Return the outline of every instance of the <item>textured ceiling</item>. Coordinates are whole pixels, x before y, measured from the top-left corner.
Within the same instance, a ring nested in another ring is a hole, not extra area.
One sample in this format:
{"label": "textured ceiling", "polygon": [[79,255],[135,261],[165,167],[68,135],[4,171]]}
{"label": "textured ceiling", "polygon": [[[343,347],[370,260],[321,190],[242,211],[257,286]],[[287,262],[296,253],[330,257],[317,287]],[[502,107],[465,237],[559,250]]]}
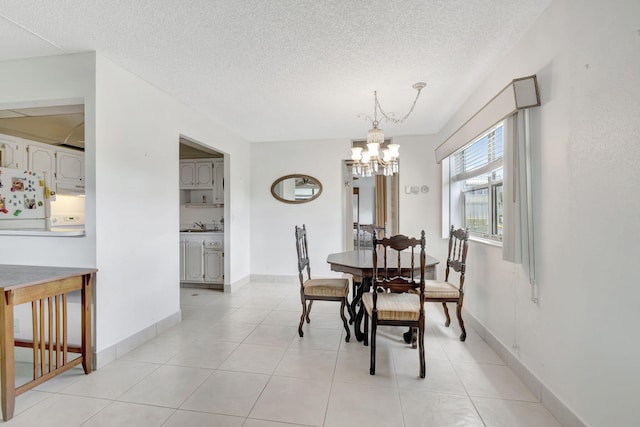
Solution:
{"label": "textured ceiling", "polygon": [[404,1],[376,0],[192,0],[188,1],[154,0],[57,0],[0,0],[0,60],[88,51],[96,51],[251,141],[294,140],[337,138],[362,138],[370,126],[360,115],[373,113],[373,91],[377,89],[382,108],[401,117],[406,113],[416,93],[411,84],[420,81],[428,82],[413,113],[403,124],[381,123],[388,136],[436,133],[499,59],[512,47],[552,0],[426,0]]}

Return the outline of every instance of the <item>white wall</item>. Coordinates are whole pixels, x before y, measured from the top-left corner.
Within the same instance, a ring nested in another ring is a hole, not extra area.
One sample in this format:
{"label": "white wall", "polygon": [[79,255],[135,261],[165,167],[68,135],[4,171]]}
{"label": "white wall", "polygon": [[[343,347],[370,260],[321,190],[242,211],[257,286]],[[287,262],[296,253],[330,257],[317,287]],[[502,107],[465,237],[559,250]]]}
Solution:
{"label": "white wall", "polygon": [[[288,276],[297,276],[297,266],[294,233],[294,226],[305,224],[308,232],[310,260],[313,277],[334,275],[325,260],[328,253],[341,251],[343,246],[342,160],[348,155],[350,142],[345,140],[324,140],[320,141],[302,141],[263,143],[255,143],[251,145],[251,275]],[[289,204],[278,201],[271,194],[270,189],[273,182],[282,176],[296,173],[310,175],[322,182],[323,191],[319,198],[309,203],[297,204]]]}
{"label": "white wall", "polygon": [[[427,253],[442,261],[446,260],[447,242],[442,240],[440,231],[441,217],[440,202],[441,198],[440,177],[440,168],[435,161],[434,151],[440,141],[432,135],[423,135],[421,136],[400,136],[394,137],[394,142],[400,144],[400,184],[399,210],[400,216],[399,233],[411,236],[419,236],[421,231],[425,230]],[[428,192],[407,193],[407,187],[416,187],[428,186]],[[441,264],[438,268],[439,273],[445,271]],[[409,118],[419,120],[419,116]]]}
{"label": "white wall", "polygon": [[97,350],[101,351],[146,328],[179,312],[179,169],[178,152],[180,135],[225,153],[227,200],[230,218],[225,215],[227,272],[224,280],[228,285],[249,275],[249,263],[247,256],[249,217],[245,212],[249,207],[248,171],[238,159],[248,159],[248,143],[103,57],[98,55],[96,84],[97,120],[95,179],[96,183],[97,266],[100,270],[97,292]]}
{"label": "white wall", "polygon": [[549,7],[529,32],[503,60],[440,133],[441,142],[513,78],[535,74],[539,77],[542,106],[532,112],[536,256],[540,303],[536,305],[529,300],[529,284],[520,267],[502,261],[499,249],[473,242],[470,247],[465,308],[508,348],[514,346],[513,355],[587,425],[638,426],[636,379],[640,378],[640,345],[635,338],[640,316],[637,306],[640,295],[635,270],[640,212],[640,174],[634,164],[640,157],[640,70],[639,2],[635,0],[600,1],[558,0]]}

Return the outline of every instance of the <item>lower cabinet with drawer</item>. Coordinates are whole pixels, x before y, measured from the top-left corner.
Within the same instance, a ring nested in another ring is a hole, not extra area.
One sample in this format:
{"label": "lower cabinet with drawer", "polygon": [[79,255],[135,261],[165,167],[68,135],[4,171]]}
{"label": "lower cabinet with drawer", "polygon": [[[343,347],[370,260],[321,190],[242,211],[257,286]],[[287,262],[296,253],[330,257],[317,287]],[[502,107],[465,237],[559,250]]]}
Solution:
{"label": "lower cabinet with drawer", "polygon": [[224,284],[224,264],[223,235],[220,233],[203,233],[180,233],[180,248],[181,262],[180,277],[181,283]]}

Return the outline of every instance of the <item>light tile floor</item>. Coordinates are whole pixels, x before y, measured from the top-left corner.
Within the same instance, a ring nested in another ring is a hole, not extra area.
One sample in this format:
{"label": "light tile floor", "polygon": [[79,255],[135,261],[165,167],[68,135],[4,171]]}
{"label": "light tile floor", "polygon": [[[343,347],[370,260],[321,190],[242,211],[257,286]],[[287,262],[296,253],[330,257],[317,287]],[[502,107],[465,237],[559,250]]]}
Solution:
{"label": "light tile floor", "polygon": [[295,284],[251,283],[231,294],[202,289],[181,288],[182,322],[159,336],[88,376],[76,368],[20,396],[16,403],[16,415],[6,426],[66,427],[81,426],[217,426],[274,427],[317,426],[331,427],[365,425],[369,427],[466,426],[512,427],[523,426],[539,427],[560,425],[486,343],[468,326],[466,343],[460,342],[458,325],[445,328],[441,306],[428,304],[425,345],[427,361],[427,379],[419,379],[418,353],[402,342],[403,328],[383,327],[379,329],[376,376],[369,375],[369,348],[356,341],[344,342],[345,333],[338,312],[339,304],[332,302],[314,302],[310,323],[304,326],[305,336],[301,339],[296,332],[301,308]]}

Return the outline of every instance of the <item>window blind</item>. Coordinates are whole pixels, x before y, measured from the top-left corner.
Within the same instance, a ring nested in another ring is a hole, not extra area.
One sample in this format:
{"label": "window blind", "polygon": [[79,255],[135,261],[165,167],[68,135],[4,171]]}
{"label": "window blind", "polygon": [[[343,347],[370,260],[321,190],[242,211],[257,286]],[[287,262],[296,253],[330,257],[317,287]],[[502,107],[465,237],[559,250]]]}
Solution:
{"label": "window blind", "polygon": [[491,130],[477,140],[473,142],[466,148],[453,155],[454,170],[453,181],[465,179],[468,177],[490,172],[502,166],[503,150],[503,125],[499,126]]}

